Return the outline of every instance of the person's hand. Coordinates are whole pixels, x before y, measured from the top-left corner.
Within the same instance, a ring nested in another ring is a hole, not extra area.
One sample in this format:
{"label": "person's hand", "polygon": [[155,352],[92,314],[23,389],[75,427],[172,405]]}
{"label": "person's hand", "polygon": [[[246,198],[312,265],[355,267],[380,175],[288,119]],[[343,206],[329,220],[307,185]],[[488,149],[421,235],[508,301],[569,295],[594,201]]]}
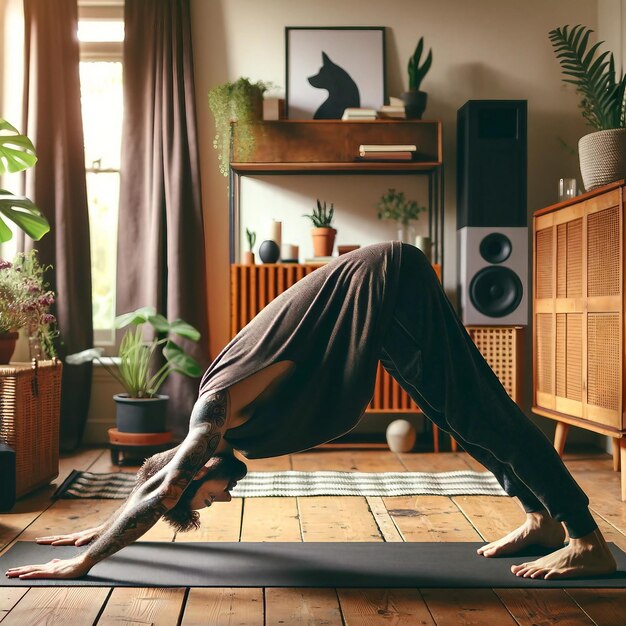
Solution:
{"label": "person's hand", "polygon": [[87,544],[99,537],[101,531],[101,527],[95,527],[93,528],[64,535],[57,535],[41,537],[36,538],[35,541],[39,544],[54,545],[52,546],[69,545],[82,546]]}
{"label": "person's hand", "polygon": [[69,559],[54,559],[45,564],[29,565],[11,568],[6,573],[7,578],[20,578],[21,580],[38,579],[63,579],[78,578],[86,574],[89,570],[91,566],[85,562],[83,558],[80,556]]}

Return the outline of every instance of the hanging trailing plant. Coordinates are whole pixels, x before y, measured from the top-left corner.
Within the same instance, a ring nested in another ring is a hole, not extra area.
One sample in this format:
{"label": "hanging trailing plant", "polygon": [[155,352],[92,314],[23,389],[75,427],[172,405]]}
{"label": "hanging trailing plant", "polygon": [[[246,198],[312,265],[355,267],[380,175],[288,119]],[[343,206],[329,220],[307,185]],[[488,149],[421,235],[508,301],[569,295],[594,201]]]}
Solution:
{"label": "hanging trailing plant", "polygon": [[233,149],[233,160],[244,161],[250,157],[253,152],[255,139],[253,127],[254,123],[262,118],[262,101],[264,92],[268,89],[269,85],[261,81],[252,84],[248,78],[243,77],[234,82],[228,82],[210,89],[208,96],[209,107],[215,119],[216,133],[213,143],[214,148],[218,151],[219,167],[220,171],[224,176],[228,175],[231,152],[231,144]]}

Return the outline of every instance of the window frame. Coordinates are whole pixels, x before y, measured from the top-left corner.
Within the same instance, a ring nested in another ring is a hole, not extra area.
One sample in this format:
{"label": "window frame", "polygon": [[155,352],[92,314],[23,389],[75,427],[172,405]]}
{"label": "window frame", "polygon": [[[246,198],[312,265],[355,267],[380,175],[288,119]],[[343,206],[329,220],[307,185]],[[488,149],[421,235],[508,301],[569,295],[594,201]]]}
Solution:
{"label": "window frame", "polygon": [[[123,0],[96,1],[86,0],[80,0],[78,8],[78,21],[124,21],[124,9]],[[84,62],[91,62],[106,61],[123,63],[123,41],[115,42],[105,41],[101,42],[79,41],[79,61]],[[94,345],[103,349],[105,356],[111,356],[116,355],[119,347],[119,333],[113,328],[111,329],[94,329]],[[98,169],[85,166],[86,174],[96,172],[118,172],[118,170]]]}

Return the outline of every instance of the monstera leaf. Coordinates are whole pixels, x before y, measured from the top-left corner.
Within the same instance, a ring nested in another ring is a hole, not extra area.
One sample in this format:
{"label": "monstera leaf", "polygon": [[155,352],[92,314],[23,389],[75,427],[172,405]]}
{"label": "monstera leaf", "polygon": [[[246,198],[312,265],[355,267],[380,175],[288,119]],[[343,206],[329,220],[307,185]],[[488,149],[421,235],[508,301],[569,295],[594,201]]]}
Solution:
{"label": "monstera leaf", "polygon": [[[34,203],[24,196],[17,196],[6,190],[0,188],[0,243],[6,242],[12,238],[12,232],[4,219],[12,221],[32,239],[38,240],[50,230],[49,223]],[[37,160],[34,147],[31,141],[5,120],[0,117],[0,174],[19,172],[33,166]]]}

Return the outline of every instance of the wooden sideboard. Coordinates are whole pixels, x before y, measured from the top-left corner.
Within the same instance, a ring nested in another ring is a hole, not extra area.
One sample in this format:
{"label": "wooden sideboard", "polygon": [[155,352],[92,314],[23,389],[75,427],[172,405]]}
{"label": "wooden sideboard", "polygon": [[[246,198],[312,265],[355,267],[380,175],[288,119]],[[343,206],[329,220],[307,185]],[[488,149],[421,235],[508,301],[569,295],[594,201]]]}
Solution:
{"label": "wooden sideboard", "polygon": [[555,448],[562,454],[568,429],[573,425],[612,437],[614,468],[617,472],[621,466],[621,497],[626,501],[626,420],[624,414],[624,368],[625,364],[624,317],[625,302],[624,283],[624,219],[626,207],[624,180],[537,211],[533,220],[533,413],[556,420]]}

